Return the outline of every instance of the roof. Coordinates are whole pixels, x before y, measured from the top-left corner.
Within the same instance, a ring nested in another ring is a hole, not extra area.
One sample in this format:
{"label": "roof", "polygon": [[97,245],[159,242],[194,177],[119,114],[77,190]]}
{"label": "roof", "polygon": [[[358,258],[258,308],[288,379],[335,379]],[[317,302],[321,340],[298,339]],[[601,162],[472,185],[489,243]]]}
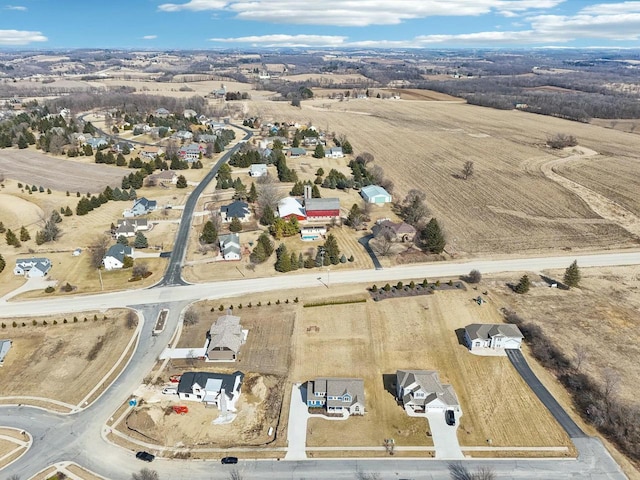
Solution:
{"label": "roof", "polygon": [[149,200],[144,197],[142,197],[134,201],[133,207],[134,209],[137,205],[141,205],[145,210],[151,210],[156,208],[157,202],[154,200]]}
{"label": "roof", "polygon": [[374,196],[382,195],[386,196],[390,198],[391,196],[384,188],[377,185],[369,185],[361,188],[361,193],[369,198],[376,197]]}
{"label": "roof", "polygon": [[257,163],[259,164],[251,164],[249,168],[250,172],[267,172],[267,164],[261,163]]}
{"label": "roof", "polygon": [[313,393],[322,392],[326,392],[327,404],[328,407],[337,406],[344,406],[345,402],[338,400],[329,400],[329,397],[341,397],[348,393],[351,397],[350,406],[356,403],[360,403],[364,405],[365,398],[364,391],[364,383],[363,379],[355,378],[319,378],[313,381]]}
{"label": "roof", "polygon": [[164,170],[157,173],[154,173],[148,176],[148,178],[152,178],[162,180],[171,180],[178,174],[174,171],[170,170]]}
{"label": "roof", "polygon": [[178,393],[192,393],[193,385],[197,383],[201,388],[205,388],[209,380],[219,380],[220,382],[213,382],[208,385],[216,384],[218,388],[218,392],[223,389],[231,399],[237,378],[240,377],[240,381],[241,383],[245,375],[241,372],[237,371],[232,374],[227,374],[204,372],[186,372],[181,375],[177,389]]}
{"label": "roof", "polygon": [[12,345],[12,341],[7,339],[3,339],[5,340],[0,340],[0,363],[2,363]]}
{"label": "roof", "polygon": [[132,256],[133,252],[133,247],[127,246],[120,244],[115,244],[108,249],[105,255],[105,258],[109,257],[113,257],[123,263],[125,256]]}
{"label": "roof", "polygon": [[332,147],[327,150],[327,153],[332,154],[343,154],[343,152],[342,147]]}
{"label": "roof", "polygon": [[27,259],[16,259],[16,266],[19,266],[24,269],[25,268],[29,269],[36,268],[41,271],[46,272],[51,268],[51,263],[50,259],[43,257],[35,257]]}
{"label": "roof", "polygon": [[299,200],[292,197],[285,197],[278,202],[278,210],[279,216],[283,218],[292,215],[296,215],[302,217],[306,217],[305,209],[304,209]]}
{"label": "roof", "polygon": [[517,326],[512,324],[471,324],[464,328],[466,332],[471,340],[480,339],[487,340],[496,336],[502,336],[514,338],[524,338]]}
{"label": "roof", "polygon": [[[452,386],[441,383],[437,371],[419,370],[398,370],[396,374],[397,387],[399,392],[401,387],[404,389],[403,404],[410,401],[414,404],[423,406],[437,400],[447,405],[452,406],[458,405],[459,403]],[[426,393],[426,398],[417,398],[413,397],[413,393],[419,389]]]}
{"label": "roof", "polygon": [[210,341],[207,350],[207,354],[215,348],[225,348],[237,353],[242,343],[243,337],[242,328],[240,324],[240,317],[229,315],[225,315],[219,318],[212,325],[209,332],[210,336]]}
{"label": "roof", "polygon": [[222,206],[220,209],[221,212],[225,213],[227,218],[244,218],[250,214],[249,208],[246,202],[239,201],[235,201],[230,204]]}
{"label": "roof", "polygon": [[294,147],[289,150],[289,151],[291,155],[306,155],[307,152],[306,149],[298,147]]}
{"label": "roof", "polygon": [[189,153],[200,153],[201,149],[200,145],[196,143],[192,143],[190,144],[185,146],[180,149],[180,152]]}
{"label": "roof", "polygon": [[229,253],[234,253],[240,256],[241,254],[239,235],[238,233],[229,233],[231,234],[221,235],[218,238],[223,257],[227,258],[226,257]]}
{"label": "roof", "polygon": [[388,220],[380,222],[375,226],[383,228],[387,230],[390,230],[397,234],[415,234],[417,230],[413,226],[404,222],[395,223]]}
{"label": "roof", "polygon": [[308,215],[310,211],[326,210],[340,210],[340,203],[338,198],[309,198],[305,200],[305,207]]}

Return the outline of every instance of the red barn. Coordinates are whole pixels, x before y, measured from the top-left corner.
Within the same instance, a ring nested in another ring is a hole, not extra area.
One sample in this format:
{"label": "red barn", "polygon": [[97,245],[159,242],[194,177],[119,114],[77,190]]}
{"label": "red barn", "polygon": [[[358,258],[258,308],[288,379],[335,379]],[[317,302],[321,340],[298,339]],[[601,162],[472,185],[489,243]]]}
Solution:
{"label": "red barn", "polygon": [[325,221],[340,217],[340,204],[338,198],[307,198],[305,201],[305,205],[307,220],[312,221]]}
{"label": "red barn", "polygon": [[278,213],[279,217],[283,219],[288,220],[293,217],[297,218],[298,221],[303,221],[307,219],[307,214],[306,216],[305,210],[301,203],[296,199],[292,197],[286,197],[278,202]]}

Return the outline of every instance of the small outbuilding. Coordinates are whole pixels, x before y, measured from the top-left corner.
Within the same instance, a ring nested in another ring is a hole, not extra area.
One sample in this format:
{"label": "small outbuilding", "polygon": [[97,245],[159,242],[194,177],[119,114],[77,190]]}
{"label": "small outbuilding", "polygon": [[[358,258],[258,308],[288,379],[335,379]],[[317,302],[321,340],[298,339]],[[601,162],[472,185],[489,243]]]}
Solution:
{"label": "small outbuilding", "polygon": [[375,204],[383,204],[390,203],[392,199],[391,195],[382,187],[375,185],[370,185],[362,188],[360,193],[365,202]]}
{"label": "small outbuilding", "polygon": [[9,351],[12,345],[12,341],[7,339],[3,339],[5,340],[0,340],[0,366],[2,366],[5,358]]}

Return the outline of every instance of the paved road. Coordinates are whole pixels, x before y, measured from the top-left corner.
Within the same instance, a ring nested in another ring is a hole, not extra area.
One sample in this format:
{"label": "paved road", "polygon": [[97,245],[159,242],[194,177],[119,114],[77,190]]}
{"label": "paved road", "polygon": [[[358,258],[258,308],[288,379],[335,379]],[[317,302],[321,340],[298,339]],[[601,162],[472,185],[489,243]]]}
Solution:
{"label": "paved road", "polygon": [[162,279],[156,287],[179,285],[187,285],[181,275],[187,248],[189,243],[188,239],[191,227],[193,214],[199,198],[203,191],[215,177],[221,165],[227,162],[233,153],[237,151],[243,143],[250,139],[253,135],[251,131],[238,125],[233,125],[234,127],[244,130],[246,134],[242,140],[224,154],[198,185],[191,193],[185,205],[181,220],[168,266]]}
{"label": "paved road", "polygon": [[540,381],[531,369],[520,350],[511,349],[507,349],[506,352],[509,359],[517,371],[550,412],[571,438],[578,438],[585,437],[585,434],[571,418],[557,401]]}

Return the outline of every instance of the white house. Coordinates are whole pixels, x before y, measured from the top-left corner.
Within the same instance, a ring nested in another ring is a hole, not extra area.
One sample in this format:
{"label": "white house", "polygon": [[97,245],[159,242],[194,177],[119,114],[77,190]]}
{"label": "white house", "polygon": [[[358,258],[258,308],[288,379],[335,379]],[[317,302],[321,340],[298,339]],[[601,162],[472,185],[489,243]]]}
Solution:
{"label": "white house", "polygon": [[392,199],[391,195],[383,188],[379,186],[375,185],[369,185],[362,188],[360,193],[365,202],[370,203],[377,204],[381,204],[390,203]]}
{"label": "white house", "polygon": [[471,353],[480,351],[484,349],[498,350],[511,349],[520,349],[522,341],[524,337],[516,325],[510,324],[471,324],[465,327],[464,339]]}
{"label": "white house", "polygon": [[318,240],[325,237],[327,233],[327,228],[324,226],[306,226],[300,228],[301,239],[304,241],[311,241]]}
{"label": "white house", "polygon": [[51,261],[47,258],[34,258],[28,259],[17,259],[14,269],[14,275],[21,275],[30,278],[41,277],[45,277],[48,273],[52,266]]}
{"label": "white house", "polygon": [[341,158],[345,157],[343,152],[342,147],[331,147],[325,151],[325,157],[328,158]]}
{"label": "white house", "polygon": [[181,375],[177,390],[180,399],[201,402],[211,405],[215,405],[220,411],[223,414],[236,411],[236,404],[241,392],[241,388],[244,376],[242,372],[237,371],[232,374],[224,374],[204,372],[186,372]]}
{"label": "white house", "polygon": [[234,217],[235,218],[242,222],[248,221],[251,215],[251,213],[249,209],[249,205],[245,202],[239,201],[235,201],[230,204],[221,206],[220,209],[220,214],[223,222],[227,223],[232,221]]}
{"label": "white house", "polygon": [[265,164],[252,164],[249,169],[249,175],[252,177],[261,177],[267,175],[267,165]]}
{"label": "white house", "polygon": [[117,238],[120,236],[128,237],[134,237],[138,231],[147,231],[149,227],[147,219],[119,219],[117,222],[117,226],[114,232],[114,237]]}
{"label": "white house", "polygon": [[115,244],[108,249],[102,261],[103,264],[106,270],[121,269],[124,265],[124,260],[126,256],[132,257],[134,250],[132,247],[119,244]]}
{"label": "white house", "polygon": [[218,237],[220,252],[224,260],[241,260],[241,250],[238,233],[230,233],[232,234],[221,235]]}
{"label": "white house", "polygon": [[396,394],[399,401],[401,401],[405,409],[409,415],[422,414],[432,411],[443,411],[449,409],[459,411],[459,402],[454,391],[452,386],[441,383],[437,371],[417,370],[398,370],[396,374]]}

